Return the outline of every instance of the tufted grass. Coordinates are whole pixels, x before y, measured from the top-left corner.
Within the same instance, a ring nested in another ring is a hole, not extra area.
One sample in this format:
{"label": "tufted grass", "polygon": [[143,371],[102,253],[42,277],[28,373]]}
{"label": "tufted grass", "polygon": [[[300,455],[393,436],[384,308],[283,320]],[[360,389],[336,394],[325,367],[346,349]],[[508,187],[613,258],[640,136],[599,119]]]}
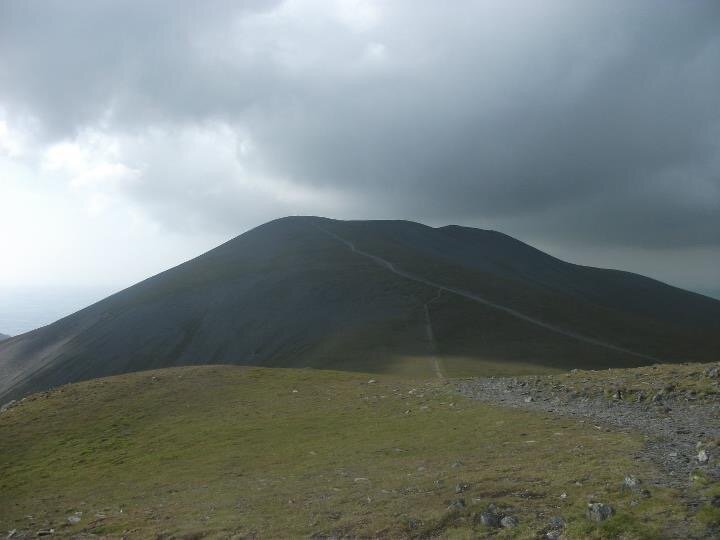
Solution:
{"label": "tufted grass", "polygon": [[[683,503],[672,490],[651,487],[654,496],[639,500],[619,489],[626,473],[650,480],[661,473],[633,457],[643,445],[640,436],[596,430],[592,425],[533,412],[494,407],[460,397],[444,382],[327,371],[214,366],[177,368],[124,375],[66,386],[28,399],[0,415],[0,532],[15,529],[26,535],[51,526],[59,535],[93,534],[112,537],[290,537],[320,535],[391,537],[486,537],[498,533],[475,523],[474,515],[491,503],[520,518],[519,528],[500,531],[500,537],[534,538],[553,515],[563,515],[576,537],[611,538],[621,529],[627,538],[655,537],[685,519]],[[614,505],[617,515],[602,525],[591,524],[583,515],[589,498]],[[450,502],[463,498],[466,507],[448,511]],[[66,517],[82,512],[78,524],[69,524]],[[469,484],[466,492],[455,494],[457,483]]]}

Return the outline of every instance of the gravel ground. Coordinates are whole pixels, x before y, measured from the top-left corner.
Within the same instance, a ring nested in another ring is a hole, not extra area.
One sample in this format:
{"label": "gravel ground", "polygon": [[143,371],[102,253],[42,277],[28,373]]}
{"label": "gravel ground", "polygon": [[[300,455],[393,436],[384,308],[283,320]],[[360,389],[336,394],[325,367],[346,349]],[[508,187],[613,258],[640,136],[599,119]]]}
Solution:
{"label": "gravel ground", "polygon": [[[563,384],[558,376],[548,377],[495,378],[457,381],[458,390],[466,396],[483,401],[511,407],[543,411],[565,416],[572,416],[593,424],[599,429],[617,429],[643,433],[646,437],[646,443],[638,459],[646,459],[658,464],[666,474],[661,478],[653,479],[657,484],[682,488],[689,486],[692,472],[699,469],[716,481],[720,478],[720,399],[718,394],[699,396],[690,393],[673,391],[672,385],[657,394],[643,396],[639,400],[637,395],[623,395],[623,390],[607,389],[603,393],[578,391],[569,384]],[[582,377],[582,373],[571,376],[576,380]]]}

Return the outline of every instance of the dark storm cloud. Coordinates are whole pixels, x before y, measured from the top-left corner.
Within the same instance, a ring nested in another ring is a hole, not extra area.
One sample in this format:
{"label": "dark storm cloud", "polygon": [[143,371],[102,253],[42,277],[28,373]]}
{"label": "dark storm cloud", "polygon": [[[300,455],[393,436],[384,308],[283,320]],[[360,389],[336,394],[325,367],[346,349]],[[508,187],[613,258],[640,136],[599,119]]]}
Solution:
{"label": "dark storm cloud", "polygon": [[[370,3],[360,2],[205,2],[196,4],[168,2],[6,2],[0,5],[0,103],[11,117],[26,115],[37,119],[39,139],[60,140],[90,127],[127,136],[158,126],[168,131],[215,121],[226,124],[254,146],[251,175],[285,179],[294,185],[338,190],[357,202],[354,217],[405,217],[436,222],[513,223],[513,231],[562,240],[633,246],[720,246],[720,5],[716,2],[407,2]],[[177,218],[197,201],[182,180],[157,178],[132,190],[136,201],[179,200]],[[206,221],[220,214],[230,228],[232,199],[205,200]],[[171,224],[173,213],[162,215]]]}

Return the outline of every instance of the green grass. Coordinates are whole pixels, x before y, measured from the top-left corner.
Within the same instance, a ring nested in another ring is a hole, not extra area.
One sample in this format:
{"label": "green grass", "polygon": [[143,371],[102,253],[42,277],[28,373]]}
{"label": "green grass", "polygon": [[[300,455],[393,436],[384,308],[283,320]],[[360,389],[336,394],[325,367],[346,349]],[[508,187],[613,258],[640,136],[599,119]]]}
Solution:
{"label": "green grass", "polygon": [[519,362],[508,362],[498,358],[467,356],[442,356],[441,361],[445,375],[450,378],[479,377],[509,377],[529,375],[544,375],[560,373],[564,371],[555,367]]}
{"label": "green grass", "polygon": [[[494,407],[462,398],[440,381],[410,381],[387,375],[374,376],[326,371],[270,369],[215,366],[180,368],[132,374],[67,386],[50,393],[36,395],[0,415],[0,531],[15,529],[31,533],[50,526],[63,535],[86,533],[114,536],[147,537],[303,536],[325,534],[398,537],[409,536],[486,537],[496,533],[475,523],[474,514],[492,503],[521,519],[519,528],[500,532],[502,537],[534,538],[552,515],[564,515],[570,530],[587,537],[612,538],[622,529],[626,538],[652,537],[685,517],[682,503],[673,491],[653,487],[653,497],[637,501],[619,488],[626,473],[649,479],[659,472],[632,457],[642,446],[641,438],[622,433],[601,432],[589,425],[544,414]],[[583,517],[588,497],[614,505],[617,516],[599,527]],[[448,511],[449,502],[462,496],[467,507]],[[67,516],[82,511],[81,523],[68,525]],[[470,485],[460,496],[454,492],[458,482]]]}
{"label": "green grass", "polygon": [[[545,375],[562,373],[563,370],[549,366],[519,362],[509,362],[498,358],[477,356],[460,356],[438,355],[441,371],[446,378],[483,377],[509,377],[529,375]],[[415,379],[436,379],[437,375],[434,366],[434,357],[427,355],[388,355],[380,362],[365,361],[363,365],[342,366],[357,371],[363,368],[370,373]]]}
{"label": "green grass", "polygon": [[610,400],[618,388],[626,400],[649,400],[656,394],[682,396],[688,395],[698,400],[715,399],[720,395],[720,380],[707,377],[704,372],[707,368],[718,364],[685,363],[683,364],[659,364],[631,369],[587,370],[579,370],[550,377],[546,380],[548,384],[598,397],[603,396]]}

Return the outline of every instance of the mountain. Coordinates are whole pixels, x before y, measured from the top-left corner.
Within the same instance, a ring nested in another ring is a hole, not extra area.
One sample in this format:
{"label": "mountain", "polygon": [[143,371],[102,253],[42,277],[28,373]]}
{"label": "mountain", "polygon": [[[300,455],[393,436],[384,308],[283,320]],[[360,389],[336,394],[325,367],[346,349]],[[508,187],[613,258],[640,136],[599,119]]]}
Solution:
{"label": "mountain", "polygon": [[675,288],[636,274],[568,264],[499,232],[454,226],[436,228],[405,221],[341,221],[312,217],[289,217],[266,223],[198,257],[122,291],[50,325],[0,343],[0,397],[8,399],[68,382],[141,370],[193,364],[244,364],[265,366],[330,368],[356,371],[451,375],[522,366],[527,370],[634,366],[657,362],[717,360],[720,350],[720,301]]}
{"label": "mountain", "polygon": [[7,339],[9,339],[11,336],[0,333],[0,341]]}

